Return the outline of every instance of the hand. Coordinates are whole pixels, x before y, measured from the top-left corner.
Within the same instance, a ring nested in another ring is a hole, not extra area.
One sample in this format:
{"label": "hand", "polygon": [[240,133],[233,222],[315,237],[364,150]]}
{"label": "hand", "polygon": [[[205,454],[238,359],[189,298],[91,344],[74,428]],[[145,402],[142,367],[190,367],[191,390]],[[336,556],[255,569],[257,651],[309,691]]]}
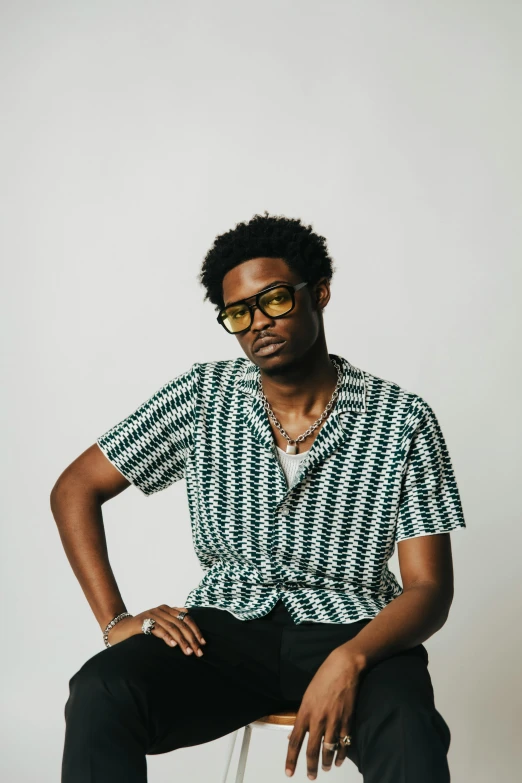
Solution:
{"label": "hand", "polygon": [[128,617],[121,620],[109,631],[108,640],[111,646],[126,639],[134,634],[143,633],[142,624],[144,619],[149,618],[157,620],[150,634],[160,637],[170,646],[175,646],[179,644],[185,655],[191,655],[194,651],[199,657],[204,654],[198,643],[206,644],[196,623],[188,613],[182,621],[175,616],[181,611],[191,611],[185,607],[169,607],[166,603],[154,608],[143,612],[133,617]]}
{"label": "hand", "polygon": [[[359,657],[352,653],[346,645],[342,645],[332,651],[316,672],[305,692],[298,711],[295,724],[289,736],[289,745],[285,764],[286,774],[291,776],[294,772],[298,757],[306,732],[310,732],[306,755],[307,761],[308,778],[313,779],[317,776],[318,759],[323,739],[327,743],[337,743],[341,737],[351,733],[352,715],[363,665]],[[322,747],[322,770],[330,770],[335,751]],[[337,750],[336,766],[340,766],[346,756],[346,746],[340,744]]]}

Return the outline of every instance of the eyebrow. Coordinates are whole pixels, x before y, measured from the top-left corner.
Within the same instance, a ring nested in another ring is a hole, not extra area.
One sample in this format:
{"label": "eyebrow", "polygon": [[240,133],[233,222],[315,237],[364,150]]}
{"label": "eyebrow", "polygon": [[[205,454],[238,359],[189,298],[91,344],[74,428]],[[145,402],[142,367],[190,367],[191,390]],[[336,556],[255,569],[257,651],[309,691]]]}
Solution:
{"label": "eyebrow", "polygon": [[[261,289],[255,293],[259,293],[262,291],[266,290],[266,289],[278,284],[283,283],[287,285],[294,285],[286,280],[275,280],[268,285]],[[254,294],[249,297],[224,304],[225,308],[244,301],[247,299],[251,298],[257,294]]]}

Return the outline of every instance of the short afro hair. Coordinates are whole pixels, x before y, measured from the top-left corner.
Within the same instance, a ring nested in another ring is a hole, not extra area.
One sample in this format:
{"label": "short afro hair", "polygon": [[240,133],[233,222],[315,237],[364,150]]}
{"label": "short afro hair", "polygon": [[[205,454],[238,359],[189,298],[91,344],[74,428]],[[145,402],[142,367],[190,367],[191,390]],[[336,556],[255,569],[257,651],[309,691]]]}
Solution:
{"label": "short afro hair", "polygon": [[292,270],[296,272],[305,280],[313,284],[323,277],[331,279],[334,271],[333,261],[328,252],[325,238],[313,232],[312,227],[304,225],[300,219],[293,219],[282,216],[270,216],[266,210],[264,215],[255,214],[248,222],[238,223],[233,229],[216,237],[213,245],[206,255],[198,279],[206,289],[204,300],[209,300],[219,309],[223,308],[222,283],[225,273],[245,261],[259,257],[282,258]]}

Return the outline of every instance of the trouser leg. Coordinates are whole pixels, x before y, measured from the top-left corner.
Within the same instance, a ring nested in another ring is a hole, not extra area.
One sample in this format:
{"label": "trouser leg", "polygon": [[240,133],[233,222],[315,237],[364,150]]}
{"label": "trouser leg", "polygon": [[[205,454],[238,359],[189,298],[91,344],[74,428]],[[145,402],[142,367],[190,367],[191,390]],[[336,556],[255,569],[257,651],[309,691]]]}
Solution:
{"label": "trouser leg", "polygon": [[353,739],[347,755],[357,766],[363,777],[364,783],[449,783],[450,777],[447,755],[451,739],[450,729],[435,705],[431,679],[427,666],[427,651],[420,645],[381,661],[367,670],[359,684],[352,727]]}
{"label": "trouser leg", "polygon": [[[358,685],[351,726],[352,744],[347,747],[347,758],[354,762],[363,776],[364,783],[448,783],[450,779],[447,757],[451,736],[448,725],[435,707],[433,687],[428,669],[428,654],[424,645],[418,645],[378,662],[363,673]],[[283,696],[293,699],[301,699],[311,679],[332,650],[354,638],[372,620],[364,620],[345,624],[307,623],[296,626],[289,624],[283,630],[281,654]]]}
{"label": "trouser leg", "polygon": [[70,679],[70,694],[65,706],[66,729],[62,765],[62,783],[107,783],[119,780],[129,783],[145,783],[147,779],[146,755],[164,753],[178,748],[205,743],[225,735],[259,717],[281,707],[280,702],[265,686],[260,691],[235,677],[238,660],[233,650],[227,650],[225,637],[215,638],[210,628],[199,625],[206,639],[203,656],[185,655],[178,646],[171,648],[155,635],[137,634],[94,655]]}

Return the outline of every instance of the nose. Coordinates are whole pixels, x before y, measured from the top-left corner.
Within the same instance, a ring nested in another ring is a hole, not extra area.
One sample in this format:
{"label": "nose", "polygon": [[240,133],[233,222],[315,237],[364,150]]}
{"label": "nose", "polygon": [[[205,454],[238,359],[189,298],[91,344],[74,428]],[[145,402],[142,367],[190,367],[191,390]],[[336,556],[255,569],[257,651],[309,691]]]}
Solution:
{"label": "nose", "polygon": [[250,327],[252,331],[260,331],[268,325],[272,325],[274,320],[274,319],[266,315],[258,306],[254,304],[254,309],[252,322]]}

